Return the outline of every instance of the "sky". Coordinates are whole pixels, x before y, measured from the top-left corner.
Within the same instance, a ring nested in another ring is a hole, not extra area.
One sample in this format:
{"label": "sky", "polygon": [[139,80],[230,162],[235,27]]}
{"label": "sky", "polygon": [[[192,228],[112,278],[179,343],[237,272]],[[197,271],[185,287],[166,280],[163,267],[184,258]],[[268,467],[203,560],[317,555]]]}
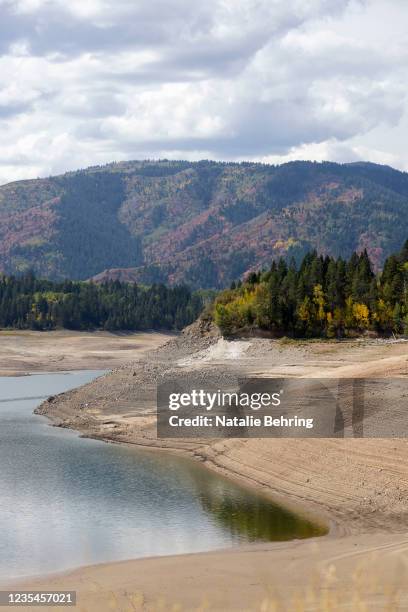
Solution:
{"label": "sky", "polygon": [[281,163],[296,159],[347,161],[367,160],[408,170],[408,0],[205,0],[31,0],[0,0],[0,182],[47,176],[87,166],[132,159],[179,159],[254,160],[269,163]]}

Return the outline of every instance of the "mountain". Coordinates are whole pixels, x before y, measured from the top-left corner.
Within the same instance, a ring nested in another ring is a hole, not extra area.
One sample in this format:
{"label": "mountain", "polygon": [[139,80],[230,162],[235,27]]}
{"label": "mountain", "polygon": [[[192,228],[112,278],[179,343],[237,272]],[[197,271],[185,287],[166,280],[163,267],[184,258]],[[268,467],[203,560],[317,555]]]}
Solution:
{"label": "mountain", "polygon": [[293,162],[279,166],[250,163],[194,162],[162,160],[115,163],[48,178],[15,182],[0,187],[0,270],[9,274],[32,268],[37,275],[53,279],[115,278],[145,282],[189,283],[192,287],[223,287],[249,271],[270,265],[272,259],[280,256],[300,258],[311,249],[334,256],[348,257],[352,252],[366,250],[377,269],[389,254],[400,249],[408,234],[408,174],[388,167],[369,163],[339,164],[331,163]]}

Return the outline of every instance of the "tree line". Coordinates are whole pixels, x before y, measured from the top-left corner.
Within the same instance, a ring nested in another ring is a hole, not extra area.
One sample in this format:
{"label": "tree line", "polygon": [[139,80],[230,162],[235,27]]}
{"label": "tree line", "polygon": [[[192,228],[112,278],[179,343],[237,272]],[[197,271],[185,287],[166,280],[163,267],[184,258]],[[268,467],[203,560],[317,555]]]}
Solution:
{"label": "tree line", "polygon": [[138,330],[155,329],[178,330],[194,321],[201,312],[203,305],[202,297],[197,293],[193,293],[185,286],[169,288],[159,283],[149,287],[116,281],[97,284],[92,282],[68,281],[56,282],[38,279],[30,272],[20,276],[0,275],[0,327],[5,328],[44,330],[63,328],[78,330],[100,329],[109,330]]}
{"label": "tree line", "polygon": [[[259,329],[277,336],[340,338],[354,336],[370,331],[380,334],[408,334],[408,240],[400,252],[387,258],[382,272],[376,275],[366,250],[347,259],[319,255],[315,252],[308,253],[298,265],[293,258],[289,263],[283,259],[273,262],[269,269],[251,273],[244,282],[239,281],[217,295],[211,307],[212,315],[224,336]],[[195,320],[202,312],[204,303],[212,297],[204,292],[191,292],[187,286],[167,287],[163,284],[143,285],[113,281],[99,283],[66,280],[60,282],[38,279],[31,271],[21,276],[0,275],[0,328],[44,330],[63,328],[78,330],[100,329],[111,330],[181,329]]]}
{"label": "tree line", "polygon": [[288,263],[282,259],[272,263],[271,269],[251,273],[244,282],[233,283],[230,289],[220,293],[214,302],[213,317],[224,335],[257,328],[278,336],[340,338],[354,336],[370,331],[380,334],[408,334],[408,240],[400,252],[387,258],[381,274],[375,275],[366,250],[359,254],[354,253],[348,260],[319,255],[315,252],[307,253],[299,265],[293,260]]}

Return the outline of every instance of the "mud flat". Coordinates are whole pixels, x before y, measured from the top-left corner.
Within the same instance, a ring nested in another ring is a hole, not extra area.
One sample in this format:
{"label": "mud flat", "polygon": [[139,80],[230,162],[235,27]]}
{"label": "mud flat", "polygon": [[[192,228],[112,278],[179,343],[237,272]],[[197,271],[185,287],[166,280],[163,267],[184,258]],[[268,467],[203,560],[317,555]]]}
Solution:
{"label": "mud flat", "polygon": [[81,370],[110,369],[124,363],[138,359],[143,352],[158,347],[169,339],[170,334],[152,332],[122,333],[114,333],[98,331],[92,332],[79,332],[64,330],[46,332],[3,330],[0,334],[0,376],[13,376],[27,374],[31,372]]}
{"label": "mud flat", "polygon": [[406,439],[289,439],[159,440],[155,437],[155,384],[165,375],[177,376],[188,371],[220,378],[220,382],[236,371],[257,376],[370,377],[406,378],[408,374],[408,343],[373,340],[343,342],[297,343],[255,339],[228,342],[211,333],[191,328],[158,350],[148,353],[136,363],[121,367],[84,387],[64,394],[40,407],[39,412],[48,415],[56,425],[73,428],[88,436],[185,454],[210,468],[270,495],[277,501],[307,513],[330,526],[330,535],[315,540],[248,546],[237,550],[176,557],[156,558],[79,569],[70,574],[40,581],[37,586],[78,590],[82,610],[129,609],[151,610],[162,609],[199,610],[206,604],[210,610],[399,610],[408,607],[408,511],[408,445]]}

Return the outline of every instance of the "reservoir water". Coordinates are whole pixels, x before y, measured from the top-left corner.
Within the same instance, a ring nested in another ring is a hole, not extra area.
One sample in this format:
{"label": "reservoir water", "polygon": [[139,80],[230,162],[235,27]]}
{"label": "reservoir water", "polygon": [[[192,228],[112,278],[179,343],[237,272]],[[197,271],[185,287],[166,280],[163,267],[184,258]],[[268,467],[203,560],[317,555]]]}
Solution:
{"label": "reservoir water", "polygon": [[247,542],[281,540],[321,535],[321,528],[230,482],[185,459],[82,438],[74,432],[50,426],[46,418],[33,414],[33,409],[46,397],[81,385],[91,380],[101,372],[81,372],[0,378],[0,580],[63,570],[82,565],[148,556],[194,552],[233,546]]}

